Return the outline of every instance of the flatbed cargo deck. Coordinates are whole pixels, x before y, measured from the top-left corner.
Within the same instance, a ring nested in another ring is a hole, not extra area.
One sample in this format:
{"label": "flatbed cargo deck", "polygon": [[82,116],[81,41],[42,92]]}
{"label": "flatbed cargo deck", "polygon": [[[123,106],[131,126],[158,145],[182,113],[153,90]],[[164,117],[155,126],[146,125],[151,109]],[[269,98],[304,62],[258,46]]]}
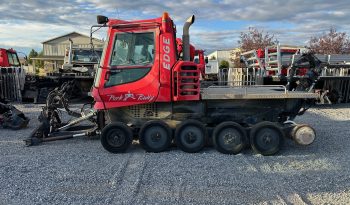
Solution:
{"label": "flatbed cargo deck", "polygon": [[258,85],[260,86],[247,86],[243,87],[241,86],[237,87],[227,86],[211,86],[207,88],[201,88],[201,97],[203,100],[226,99],[314,99],[318,97],[318,94],[316,93],[297,91],[288,91],[285,86],[264,86]]}

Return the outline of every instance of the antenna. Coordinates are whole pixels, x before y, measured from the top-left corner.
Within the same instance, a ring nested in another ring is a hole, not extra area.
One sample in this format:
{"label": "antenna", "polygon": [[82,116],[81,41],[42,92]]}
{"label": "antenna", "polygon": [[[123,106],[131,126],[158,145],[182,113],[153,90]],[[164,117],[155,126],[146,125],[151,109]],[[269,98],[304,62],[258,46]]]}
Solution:
{"label": "antenna", "polygon": [[120,13],[118,8],[116,8],[117,18],[120,19]]}

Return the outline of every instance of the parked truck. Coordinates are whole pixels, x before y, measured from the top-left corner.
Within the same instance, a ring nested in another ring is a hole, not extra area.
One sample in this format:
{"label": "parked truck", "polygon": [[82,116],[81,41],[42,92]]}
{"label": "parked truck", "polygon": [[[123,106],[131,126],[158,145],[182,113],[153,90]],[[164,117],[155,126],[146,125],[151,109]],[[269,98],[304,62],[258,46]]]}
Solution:
{"label": "parked truck", "polygon": [[[27,145],[32,145],[40,142],[100,134],[103,147],[110,152],[115,153],[125,152],[129,147],[134,139],[138,140],[143,148],[149,152],[161,152],[167,150],[172,142],[185,152],[199,152],[206,144],[212,144],[220,152],[228,154],[237,154],[249,144],[256,152],[266,155],[272,155],[280,150],[284,138],[289,138],[302,145],[309,145],[315,140],[315,130],[307,125],[299,125],[292,121],[295,117],[304,113],[317,95],[313,93],[302,91],[288,91],[285,86],[211,86],[203,88],[200,85],[200,68],[194,61],[194,54],[190,48],[189,28],[195,22],[195,15],[188,18],[183,27],[182,46],[182,52],[178,50],[175,25],[168,13],[164,13],[161,17],[153,19],[129,21],[108,18],[104,16],[97,16],[98,25],[93,27],[108,27],[108,39],[103,52],[101,62],[96,74],[92,92],[95,102],[92,109],[86,109],[81,113],[72,112],[66,102],[65,88],[58,89],[50,93],[47,103],[40,116],[41,124],[26,141]],[[68,113],[78,118],[71,121],[63,123],[59,117],[58,110],[63,105]],[[93,125],[84,130],[77,124],[89,121]]]}
{"label": "parked truck", "polygon": [[81,99],[88,98],[94,79],[95,72],[96,68],[95,68],[98,63],[101,56],[102,50],[99,49],[83,48],[74,47],[73,41],[70,39],[70,46],[66,48],[66,52],[63,60],[64,62],[61,68],[57,71],[49,72],[42,76],[35,74],[27,74],[26,79],[25,89],[23,92],[23,96],[25,100],[30,101],[44,103],[46,99],[49,92],[56,88],[61,86],[66,83],[71,82],[71,88],[70,92],[72,93],[71,98],[77,99]]}

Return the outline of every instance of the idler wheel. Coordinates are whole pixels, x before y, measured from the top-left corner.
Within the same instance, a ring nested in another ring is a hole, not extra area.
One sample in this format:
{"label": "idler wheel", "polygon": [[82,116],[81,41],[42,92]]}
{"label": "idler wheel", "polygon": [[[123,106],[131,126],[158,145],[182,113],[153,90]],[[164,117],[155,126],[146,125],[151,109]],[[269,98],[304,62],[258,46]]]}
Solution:
{"label": "idler wheel", "polygon": [[311,126],[304,124],[300,125],[295,126],[291,132],[292,139],[298,144],[301,145],[305,145],[303,146],[309,145],[313,143],[316,137],[316,133],[314,129]]}

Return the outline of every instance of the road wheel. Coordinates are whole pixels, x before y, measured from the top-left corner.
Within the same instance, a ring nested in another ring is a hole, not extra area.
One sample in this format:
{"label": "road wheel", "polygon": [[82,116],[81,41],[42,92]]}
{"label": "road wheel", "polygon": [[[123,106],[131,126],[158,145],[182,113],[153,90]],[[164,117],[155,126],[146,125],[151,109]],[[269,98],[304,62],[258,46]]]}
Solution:
{"label": "road wheel", "polygon": [[172,133],[170,127],[165,123],[161,121],[156,120],[154,121],[150,121],[144,124],[141,129],[139,133],[139,140],[142,147],[148,152],[161,152],[165,150],[170,146],[172,138]]}
{"label": "road wheel", "polygon": [[133,136],[131,129],[126,125],[123,123],[119,122],[115,122],[110,124],[103,128],[101,135],[101,143],[106,150],[112,153],[121,153],[126,151],[132,142]]}
{"label": "road wheel", "polygon": [[246,134],[246,133],[243,127],[237,123],[233,122],[224,122],[215,127],[215,128],[213,132],[213,143],[215,148],[220,152],[226,154],[238,154],[246,145],[248,140]]}
{"label": "road wheel", "polygon": [[177,127],[175,133],[175,137],[177,146],[182,150],[189,153],[193,153],[198,152],[204,147],[206,140],[206,131],[204,125],[200,122],[196,120],[186,120],[178,126]]}
{"label": "road wheel", "polygon": [[283,142],[283,133],[281,129],[274,123],[270,122],[261,122],[255,125],[254,125],[250,133],[250,141],[252,148],[254,151],[263,155],[272,155],[278,152]]}

